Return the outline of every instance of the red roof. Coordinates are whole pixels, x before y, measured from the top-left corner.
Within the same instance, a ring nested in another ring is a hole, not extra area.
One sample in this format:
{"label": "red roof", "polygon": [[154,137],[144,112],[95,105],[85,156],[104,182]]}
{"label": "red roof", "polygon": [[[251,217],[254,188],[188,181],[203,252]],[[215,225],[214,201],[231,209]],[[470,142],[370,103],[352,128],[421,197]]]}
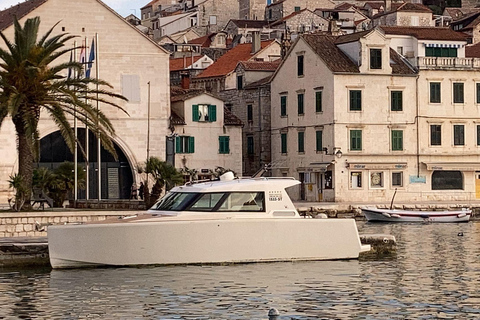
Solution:
{"label": "red roof", "polygon": [[459,32],[456,32],[449,28],[443,27],[415,27],[383,26],[379,27],[387,34],[402,35],[406,35],[414,37],[418,39],[425,40],[437,40],[460,41],[466,41],[465,35]]}
{"label": "red roof", "polygon": [[194,56],[193,59],[193,63],[192,61],[192,57],[170,59],[170,71],[177,71],[186,69],[188,67],[203,57],[199,55],[200,56]]}
{"label": "red roof", "polygon": [[274,61],[241,61],[240,63],[246,71],[275,71],[281,63],[281,59],[278,59]]}
{"label": "red roof", "polygon": [[30,0],[18,4],[2,11],[0,11],[0,31],[2,31],[8,27],[13,24],[14,17],[16,16],[18,20],[19,20],[26,15],[47,1],[48,0]]}
{"label": "red roof", "polygon": [[[238,62],[243,61],[247,61],[255,55],[251,53],[252,43],[243,43],[245,44],[240,44],[235,47],[231,49],[223,55],[216,61],[196,77],[198,78],[215,77],[224,76],[233,71],[237,67]],[[268,41],[261,41],[261,49],[263,49],[275,41],[273,39]]]}

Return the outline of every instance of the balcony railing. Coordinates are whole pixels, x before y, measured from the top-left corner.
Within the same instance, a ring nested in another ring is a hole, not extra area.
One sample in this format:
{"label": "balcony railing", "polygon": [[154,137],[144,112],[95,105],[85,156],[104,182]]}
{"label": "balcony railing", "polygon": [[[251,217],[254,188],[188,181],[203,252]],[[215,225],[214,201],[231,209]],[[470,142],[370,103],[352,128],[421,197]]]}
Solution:
{"label": "balcony railing", "polygon": [[480,58],[470,58],[448,57],[416,57],[417,61],[416,66],[420,69],[451,69],[455,68],[468,69],[475,69],[480,68]]}

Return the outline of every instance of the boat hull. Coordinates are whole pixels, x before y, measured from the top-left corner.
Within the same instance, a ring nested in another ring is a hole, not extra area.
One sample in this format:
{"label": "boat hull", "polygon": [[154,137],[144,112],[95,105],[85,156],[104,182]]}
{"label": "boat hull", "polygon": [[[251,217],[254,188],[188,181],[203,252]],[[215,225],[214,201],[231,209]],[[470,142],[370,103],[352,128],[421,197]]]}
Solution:
{"label": "boat hull", "polygon": [[394,210],[371,208],[361,208],[362,212],[368,221],[389,222],[442,222],[446,223],[457,222],[469,222],[471,215],[471,210],[441,211],[416,211],[398,210]]}
{"label": "boat hull", "polygon": [[285,219],[244,219],[193,221],[145,222],[115,224],[115,223],[51,226],[48,230],[49,251],[50,261],[53,268],[70,268],[108,265],[115,266],[220,263],[237,263],[271,261],[357,259],[360,252],[369,250],[369,246],[361,246],[355,221],[351,219]]}

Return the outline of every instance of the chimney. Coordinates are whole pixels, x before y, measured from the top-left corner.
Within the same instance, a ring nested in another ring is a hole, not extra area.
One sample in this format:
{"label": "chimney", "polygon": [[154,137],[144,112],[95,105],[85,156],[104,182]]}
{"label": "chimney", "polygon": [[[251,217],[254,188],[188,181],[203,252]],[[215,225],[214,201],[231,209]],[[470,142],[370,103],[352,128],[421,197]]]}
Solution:
{"label": "chimney", "polygon": [[261,48],[261,43],[260,32],[258,31],[253,31],[252,34],[252,48],[251,53],[254,54],[258,52]]}
{"label": "chimney", "polygon": [[392,7],[392,0],[385,0],[385,12],[390,12]]}
{"label": "chimney", "polygon": [[188,72],[184,72],[186,73],[181,73],[181,85],[182,89],[189,89],[190,85],[190,77]]}

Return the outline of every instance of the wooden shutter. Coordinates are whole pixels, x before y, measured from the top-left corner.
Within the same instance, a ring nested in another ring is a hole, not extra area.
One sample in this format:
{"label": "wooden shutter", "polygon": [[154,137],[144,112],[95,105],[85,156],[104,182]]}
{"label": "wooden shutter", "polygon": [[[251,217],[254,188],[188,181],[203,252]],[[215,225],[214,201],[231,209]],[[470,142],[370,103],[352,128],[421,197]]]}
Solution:
{"label": "wooden shutter", "polygon": [[192,108],[192,121],[197,122],[198,122],[200,118],[199,113],[199,106],[197,105],[193,105]]}
{"label": "wooden shutter", "polygon": [[217,120],[216,117],[216,106],[214,105],[209,105],[208,109],[209,121],[211,122],[215,122]]}
{"label": "wooden shutter", "polygon": [[195,145],[194,141],[194,137],[192,136],[190,137],[189,138],[188,144],[189,148],[189,153],[194,153]]}

